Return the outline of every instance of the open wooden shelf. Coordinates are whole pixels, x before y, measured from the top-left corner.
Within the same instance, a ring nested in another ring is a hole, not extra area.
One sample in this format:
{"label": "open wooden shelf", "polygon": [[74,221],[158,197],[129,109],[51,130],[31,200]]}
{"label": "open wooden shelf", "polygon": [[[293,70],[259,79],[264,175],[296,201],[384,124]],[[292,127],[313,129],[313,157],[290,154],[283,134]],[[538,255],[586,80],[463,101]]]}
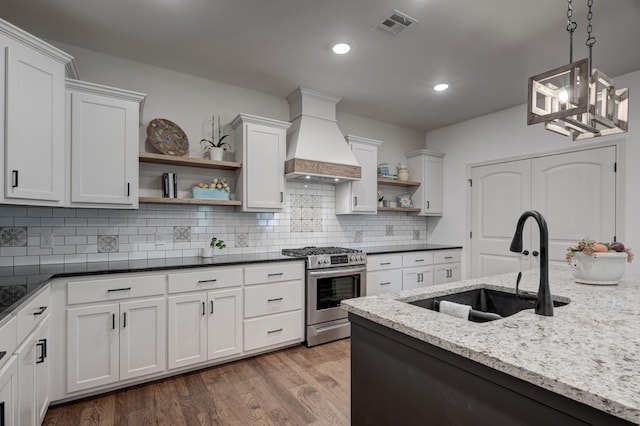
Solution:
{"label": "open wooden shelf", "polygon": [[421,183],[416,181],[401,181],[396,179],[392,179],[378,178],[376,182],[380,185],[398,186],[409,187],[417,187],[421,185]]}
{"label": "open wooden shelf", "polygon": [[380,211],[385,211],[404,212],[420,212],[420,208],[413,208],[393,207],[378,207],[377,210]]}
{"label": "open wooden shelf", "polygon": [[139,202],[142,203],[165,204],[176,204],[199,205],[210,205],[233,206],[238,206],[242,205],[241,201],[237,200],[214,200],[204,199],[182,198],[173,198],[151,197],[139,197]]}
{"label": "open wooden shelf", "polygon": [[183,157],[160,154],[144,152],[139,152],[139,162],[146,163],[151,163],[183,166],[227,170],[237,170],[241,168],[242,164],[238,162],[220,161],[191,157]]}

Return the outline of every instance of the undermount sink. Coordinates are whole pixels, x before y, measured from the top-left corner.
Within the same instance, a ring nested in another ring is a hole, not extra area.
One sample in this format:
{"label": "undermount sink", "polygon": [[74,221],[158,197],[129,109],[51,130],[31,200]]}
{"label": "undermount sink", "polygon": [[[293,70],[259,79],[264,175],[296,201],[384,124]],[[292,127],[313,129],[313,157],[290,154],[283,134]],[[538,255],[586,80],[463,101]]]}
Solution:
{"label": "undermount sink", "polygon": [[[474,315],[470,314],[469,321],[476,322],[485,322],[510,316],[523,310],[535,308],[536,299],[529,292],[525,298],[519,298],[516,294],[495,290],[482,288],[478,289],[449,294],[431,298],[408,302],[410,304],[431,310],[438,311],[437,306],[439,301],[448,301],[471,306],[472,312],[475,311],[499,315],[499,317],[492,315]],[[553,307],[560,307],[568,304],[568,302],[553,300]]]}

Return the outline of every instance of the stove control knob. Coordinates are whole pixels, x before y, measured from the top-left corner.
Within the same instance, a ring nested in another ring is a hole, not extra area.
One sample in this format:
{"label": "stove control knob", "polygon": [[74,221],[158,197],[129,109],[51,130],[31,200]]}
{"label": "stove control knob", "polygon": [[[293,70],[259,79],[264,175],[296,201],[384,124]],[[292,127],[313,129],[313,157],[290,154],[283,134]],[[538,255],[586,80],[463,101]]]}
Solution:
{"label": "stove control knob", "polygon": [[355,255],[351,255],[349,260],[352,262],[357,260],[356,256]]}
{"label": "stove control knob", "polygon": [[359,261],[365,260],[364,259],[363,255],[358,255],[357,257]]}
{"label": "stove control knob", "polygon": [[323,263],[325,264],[329,264],[330,262],[330,261],[329,257],[324,257],[323,259]]}

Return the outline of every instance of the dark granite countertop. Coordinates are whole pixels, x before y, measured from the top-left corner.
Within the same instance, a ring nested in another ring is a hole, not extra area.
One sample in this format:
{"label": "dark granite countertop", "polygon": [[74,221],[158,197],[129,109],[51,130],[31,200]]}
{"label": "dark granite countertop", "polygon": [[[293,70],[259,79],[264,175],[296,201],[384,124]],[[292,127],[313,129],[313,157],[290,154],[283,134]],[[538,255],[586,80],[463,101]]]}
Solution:
{"label": "dark granite countertop", "polygon": [[[169,258],[110,262],[96,262],[4,267],[0,268],[0,321],[17,309],[50,280],[55,278],[79,276],[154,271],[212,266],[219,266],[252,263],[301,260],[289,256],[285,256],[277,252],[233,255],[217,255],[212,258],[189,257],[185,258]],[[454,246],[427,244],[416,244],[385,247],[367,247],[358,249],[370,254],[378,254],[432,250],[459,249],[463,247]]]}

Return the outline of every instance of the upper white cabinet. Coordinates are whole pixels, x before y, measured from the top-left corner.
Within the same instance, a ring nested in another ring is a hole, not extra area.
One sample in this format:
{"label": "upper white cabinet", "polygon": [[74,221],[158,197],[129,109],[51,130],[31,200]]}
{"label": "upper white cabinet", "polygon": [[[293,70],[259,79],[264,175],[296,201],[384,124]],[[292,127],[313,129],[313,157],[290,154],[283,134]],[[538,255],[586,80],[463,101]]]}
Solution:
{"label": "upper white cabinet", "polygon": [[347,135],[346,138],[351,150],[361,167],[361,180],[336,184],[335,195],[336,205],[335,203],[336,214],[377,214],[377,155],[378,147],[384,142],[351,135]]}
{"label": "upper white cabinet", "polygon": [[0,151],[0,158],[2,165],[0,202],[19,204],[60,206],[64,204],[65,157],[65,146],[64,123],[65,105],[64,90],[65,68],[72,61],[72,57],[0,19],[0,47],[3,51],[0,60],[0,113],[0,144],[4,146]]}
{"label": "upper white cabinet", "polygon": [[422,185],[412,194],[413,205],[421,209],[418,215],[431,216],[441,216],[443,213],[443,160],[444,154],[426,150],[417,150],[405,155],[412,175],[417,176]]}
{"label": "upper white cabinet", "polygon": [[290,123],[240,113],[231,123],[234,133],[234,140],[236,144],[237,158],[242,164],[242,169],[238,174],[238,180],[236,190],[236,198],[242,200],[242,211],[257,212],[271,212],[283,210],[285,191],[284,164],[286,151],[286,131]]}
{"label": "upper white cabinet", "polygon": [[67,111],[67,137],[69,141],[71,164],[69,179],[69,205],[73,207],[93,207],[138,208],[138,135],[139,123],[145,98],[143,94],[75,80],[66,80]]}

